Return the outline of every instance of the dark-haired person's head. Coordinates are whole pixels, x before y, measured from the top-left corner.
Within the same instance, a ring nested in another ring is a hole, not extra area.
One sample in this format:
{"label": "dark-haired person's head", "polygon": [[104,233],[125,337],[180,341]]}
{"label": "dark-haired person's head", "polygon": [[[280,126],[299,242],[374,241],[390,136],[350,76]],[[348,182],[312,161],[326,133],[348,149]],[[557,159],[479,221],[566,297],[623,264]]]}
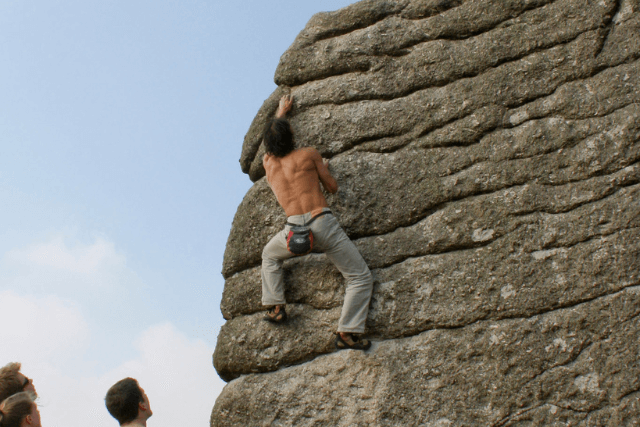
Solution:
{"label": "dark-haired person's head", "polygon": [[26,392],[20,392],[12,395],[0,403],[0,427],[41,427],[40,413],[35,402],[36,397],[35,393],[30,391]]}
{"label": "dark-haired person's head", "polygon": [[142,425],[146,425],[146,421],[152,414],[148,398],[143,390],[135,379],[131,378],[126,378],[119,381],[110,388],[107,393],[105,399],[106,406],[110,414],[122,425],[126,425],[133,422]]}
{"label": "dark-haired person's head", "polygon": [[21,363],[11,362],[0,369],[0,403],[10,396],[17,393],[25,391],[36,392],[32,380],[27,377],[20,372],[21,367]]}
{"label": "dark-haired person's head", "polygon": [[268,122],[263,135],[263,139],[267,153],[279,157],[283,157],[293,151],[295,147],[293,136],[289,122],[287,120],[275,118]]}

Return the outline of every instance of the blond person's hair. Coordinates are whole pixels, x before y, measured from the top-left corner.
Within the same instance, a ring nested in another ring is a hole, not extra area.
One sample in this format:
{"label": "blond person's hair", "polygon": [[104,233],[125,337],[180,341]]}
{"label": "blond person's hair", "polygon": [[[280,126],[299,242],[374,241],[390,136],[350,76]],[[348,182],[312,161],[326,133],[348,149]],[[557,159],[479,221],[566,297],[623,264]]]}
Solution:
{"label": "blond person's hair", "polygon": [[20,392],[15,394],[14,394],[0,403],[0,427],[20,427],[23,421],[32,411],[36,396],[34,392]]}

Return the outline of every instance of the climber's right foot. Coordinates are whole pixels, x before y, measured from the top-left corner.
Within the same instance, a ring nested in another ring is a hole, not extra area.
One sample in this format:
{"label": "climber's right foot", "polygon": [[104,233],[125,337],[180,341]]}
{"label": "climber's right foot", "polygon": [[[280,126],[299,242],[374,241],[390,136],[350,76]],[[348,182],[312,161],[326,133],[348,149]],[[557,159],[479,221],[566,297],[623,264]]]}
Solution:
{"label": "climber's right foot", "polygon": [[335,342],[335,345],[338,350],[345,349],[368,350],[372,345],[371,341],[366,339],[362,339],[357,335],[349,333],[342,333],[338,332]]}

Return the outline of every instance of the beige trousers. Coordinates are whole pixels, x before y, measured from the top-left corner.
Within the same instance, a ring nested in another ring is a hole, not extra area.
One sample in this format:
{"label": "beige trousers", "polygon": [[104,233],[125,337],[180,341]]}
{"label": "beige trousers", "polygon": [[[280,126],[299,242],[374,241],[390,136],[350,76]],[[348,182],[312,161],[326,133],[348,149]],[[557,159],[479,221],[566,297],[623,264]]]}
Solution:
{"label": "beige trousers", "polygon": [[[338,327],[337,332],[363,333],[368,312],[373,286],[373,280],[370,270],[358,250],[345,233],[334,216],[329,213],[317,218],[310,226],[314,237],[313,248],[325,253],[346,279],[346,286],[344,302]],[[282,265],[284,260],[294,256],[287,249],[286,239],[290,227],[286,225],[283,230],[276,234],[265,247],[262,254],[262,305],[271,306],[286,303],[284,292],[284,286]],[[287,222],[294,224],[302,225],[311,219],[311,213],[287,217]]]}

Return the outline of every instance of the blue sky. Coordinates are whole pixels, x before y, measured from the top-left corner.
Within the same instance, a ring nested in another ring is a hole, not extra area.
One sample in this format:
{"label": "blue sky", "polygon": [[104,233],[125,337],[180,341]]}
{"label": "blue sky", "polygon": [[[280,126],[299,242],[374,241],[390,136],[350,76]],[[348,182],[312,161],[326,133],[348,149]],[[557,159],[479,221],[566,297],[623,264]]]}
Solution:
{"label": "blue sky", "polygon": [[[190,404],[193,408],[192,425],[207,425],[212,404],[222,385],[211,365],[211,355],[222,320],[219,305],[224,282],[220,274],[225,244],[235,211],[251,183],[238,164],[243,137],[260,106],[274,89],[273,76],[280,56],[315,12],[344,8],[350,1],[302,2],[298,1],[256,2],[183,1],[4,0],[0,5],[0,285],[0,342],[0,364],[22,360],[24,373],[33,378],[40,395],[43,426],[118,425],[104,410],[102,397],[110,384],[127,375],[138,377],[157,410],[149,426],[172,426]],[[179,410],[174,400],[179,393],[190,396]],[[68,415],[77,409],[79,415],[70,421]]]}

